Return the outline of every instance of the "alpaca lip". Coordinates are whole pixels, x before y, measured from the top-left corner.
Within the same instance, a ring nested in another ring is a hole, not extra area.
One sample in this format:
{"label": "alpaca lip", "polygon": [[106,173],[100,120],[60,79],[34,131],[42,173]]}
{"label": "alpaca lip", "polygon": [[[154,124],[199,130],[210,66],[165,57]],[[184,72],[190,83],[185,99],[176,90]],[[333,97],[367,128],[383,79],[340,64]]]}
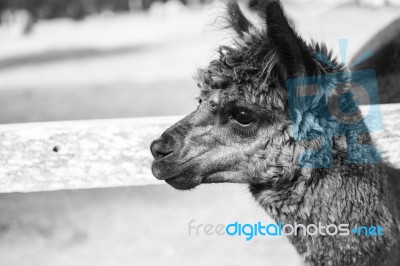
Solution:
{"label": "alpaca lip", "polygon": [[155,161],[161,161],[167,159],[173,155],[173,152],[172,151],[168,152],[162,153],[163,154],[161,158],[155,159]]}
{"label": "alpaca lip", "polygon": [[154,160],[152,164],[152,171],[154,176],[159,180],[170,180],[177,179],[181,174],[182,173],[190,167],[187,166],[190,161],[191,161],[192,157],[187,160],[183,162],[176,163],[172,163],[164,160],[165,158],[166,157],[163,158],[158,160]]}
{"label": "alpaca lip", "polygon": [[191,189],[201,184],[203,180],[196,174],[195,169],[197,169],[196,164],[191,162],[193,158],[189,158],[188,160],[181,162],[174,162],[174,163],[161,160],[155,160],[152,165],[152,171],[154,176],[159,180],[163,180],[169,185],[176,189],[181,190],[186,190]]}
{"label": "alpaca lip", "polygon": [[[176,166],[180,166],[184,164],[185,164],[193,159],[192,157],[187,159],[187,160],[181,162],[177,161],[177,162],[170,158],[175,154],[173,152],[169,152],[163,157],[158,159],[154,159],[154,160],[153,164],[157,163],[158,164],[162,164],[160,163],[167,164],[175,164]],[[172,160],[169,160],[170,159]]]}
{"label": "alpaca lip", "polygon": [[172,181],[179,178],[180,177],[179,173],[178,175],[172,176],[165,179],[163,180],[166,181]]}

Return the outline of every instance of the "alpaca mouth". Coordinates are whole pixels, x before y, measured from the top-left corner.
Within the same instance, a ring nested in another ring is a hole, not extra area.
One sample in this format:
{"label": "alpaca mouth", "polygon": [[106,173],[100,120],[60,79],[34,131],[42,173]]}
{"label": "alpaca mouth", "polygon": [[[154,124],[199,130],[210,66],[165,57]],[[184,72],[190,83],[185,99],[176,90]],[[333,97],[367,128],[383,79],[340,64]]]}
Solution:
{"label": "alpaca mouth", "polygon": [[171,162],[167,161],[163,159],[153,161],[152,166],[152,171],[154,176],[159,180],[165,180],[165,181],[169,180],[176,179],[189,168],[192,166],[190,162],[192,158],[182,162]]}
{"label": "alpaca mouth", "polygon": [[181,190],[185,190],[192,189],[201,184],[202,183],[202,179],[197,176],[194,171],[192,167],[189,167],[172,176],[171,175],[164,179],[163,180],[169,185],[176,189]]}
{"label": "alpaca mouth", "polygon": [[164,160],[155,160],[152,165],[152,171],[154,176],[159,180],[163,180],[169,185],[176,189],[183,190],[191,189],[201,184],[203,180],[196,173],[197,166],[192,162],[192,158],[191,158],[183,162],[176,162],[172,163]]}

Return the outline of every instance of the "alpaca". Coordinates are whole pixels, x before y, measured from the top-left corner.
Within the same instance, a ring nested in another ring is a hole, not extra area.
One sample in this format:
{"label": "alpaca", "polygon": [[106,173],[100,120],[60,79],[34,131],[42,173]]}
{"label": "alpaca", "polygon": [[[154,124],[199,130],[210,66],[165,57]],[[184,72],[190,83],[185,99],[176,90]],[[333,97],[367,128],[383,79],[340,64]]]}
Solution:
{"label": "alpaca", "polygon": [[[287,237],[309,265],[400,265],[399,201],[396,196],[399,192],[398,172],[380,161],[372,145],[358,145],[359,140],[362,144],[371,144],[371,138],[362,120],[350,127],[335,123],[324,111],[335,94],[326,89],[338,86],[336,78],[324,79],[321,95],[310,100],[306,97],[299,98],[299,106],[293,114],[290,110],[289,100],[294,92],[286,89],[286,81],[293,78],[312,77],[321,82],[323,75],[346,73],[345,66],[337,63],[325,46],[314,42],[307,44],[295,31],[278,2],[270,1],[259,13],[265,23],[262,29],[256,27],[245,17],[236,3],[230,1],[227,5],[227,21],[235,36],[233,45],[219,47],[219,58],[211,61],[208,67],[198,71],[197,79],[200,90],[199,105],[196,110],[168,129],[150,147],[155,160],[151,166],[155,177],[180,190],[188,190],[205,183],[245,183],[256,200],[273,219],[284,224],[349,224],[351,228],[362,225],[367,226],[378,225],[385,229],[383,236],[347,235],[292,235]],[[329,144],[331,154],[322,152],[313,157],[307,157],[306,151],[320,149],[324,141]],[[316,59],[318,53],[336,64],[326,64]],[[295,130],[303,136],[302,140],[296,139],[293,134]],[[348,77],[344,84],[349,87],[353,77]],[[352,102],[345,97],[345,107]],[[356,137],[353,132],[366,132]],[[350,153],[355,161],[347,161]],[[378,159],[371,162],[368,158]],[[313,167],[321,163],[321,167]],[[356,114],[360,114],[356,107]]]}

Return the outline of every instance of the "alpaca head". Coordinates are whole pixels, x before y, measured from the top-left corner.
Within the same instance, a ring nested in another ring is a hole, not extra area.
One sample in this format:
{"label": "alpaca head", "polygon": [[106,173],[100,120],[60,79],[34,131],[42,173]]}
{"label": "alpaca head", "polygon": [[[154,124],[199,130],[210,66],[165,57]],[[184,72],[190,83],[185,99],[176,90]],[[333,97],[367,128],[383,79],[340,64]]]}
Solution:
{"label": "alpaca head", "polygon": [[307,45],[297,34],[286,17],[279,3],[271,0],[259,13],[265,25],[260,29],[254,26],[243,14],[236,3],[230,2],[227,7],[227,19],[236,36],[232,45],[218,48],[219,58],[210,62],[207,68],[198,70],[197,81],[200,88],[199,105],[196,110],[164,132],[161,137],[152,143],[151,150],[155,159],[152,166],[154,175],[177,189],[191,189],[202,183],[232,182],[236,183],[261,184],[275,190],[283,189],[295,181],[295,172],[300,170],[296,163],[301,148],[291,137],[286,83],[287,79],[308,76],[315,76],[341,70],[341,65],[335,68],[324,64],[314,59],[317,54],[322,54],[328,58],[332,57],[325,47],[317,44]]}

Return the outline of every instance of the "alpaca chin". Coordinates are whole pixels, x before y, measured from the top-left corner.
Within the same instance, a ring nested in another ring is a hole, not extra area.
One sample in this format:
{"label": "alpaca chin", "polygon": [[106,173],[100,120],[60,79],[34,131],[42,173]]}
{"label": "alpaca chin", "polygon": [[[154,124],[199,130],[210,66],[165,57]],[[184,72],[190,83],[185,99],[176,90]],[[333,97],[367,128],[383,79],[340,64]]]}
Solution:
{"label": "alpaca chin", "polygon": [[176,177],[165,180],[166,183],[176,189],[181,190],[188,190],[193,189],[199,185],[200,185],[201,182],[196,181],[196,179],[185,177],[187,176],[179,176],[177,177]]}

